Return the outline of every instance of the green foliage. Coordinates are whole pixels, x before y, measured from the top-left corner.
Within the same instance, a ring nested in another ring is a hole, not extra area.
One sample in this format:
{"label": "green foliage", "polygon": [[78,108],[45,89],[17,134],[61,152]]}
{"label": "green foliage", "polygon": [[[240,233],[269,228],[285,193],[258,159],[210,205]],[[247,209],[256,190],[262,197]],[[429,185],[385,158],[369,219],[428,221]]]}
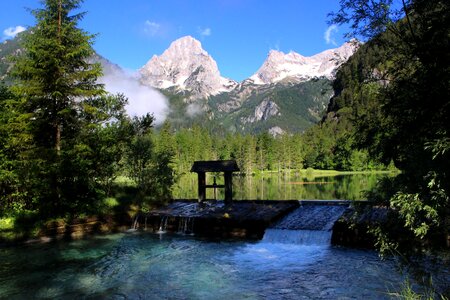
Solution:
{"label": "green foliage", "polygon": [[153,142],[151,134],[151,129],[154,117],[148,114],[141,118],[135,117],[132,124],[133,125],[134,137],[131,141],[128,147],[127,163],[129,167],[129,175],[137,184],[139,189],[145,189],[149,180],[151,180],[151,169],[150,165],[153,157]]}
{"label": "green foliage", "polygon": [[91,150],[82,140],[84,126],[82,114],[84,101],[88,98],[102,95],[105,91],[96,82],[97,77],[101,74],[100,65],[85,62],[93,54],[91,37],[77,27],[77,22],[82,19],[83,14],[70,15],[71,11],[79,8],[79,1],[63,1],[49,0],[44,2],[44,8],[32,11],[37,20],[37,25],[22,36],[24,51],[14,59],[13,76],[17,79],[12,89],[20,100],[12,110],[18,112],[15,120],[24,122],[23,131],[30,138],[21,145],[26,145],[21,154],[18,170],[23,185],[27,187],[25,196],[32,209],[38,209],[44,214],[62,214],[77,208],[89,206],[89,198],[97,196],[97,189],[91,180],[88,156]]}
{"label": "green foliage", "polygon": [[436,292],[432,280],[424,284],[425,288],[424,292],[418,292],[414,290],[412,285],[408,277],[402,284],[402,289],[398,292],[393,292],[388,294],[391,296],[399,299],[416,300],[430,300],[437,299],[446,300],[449,299],[445,296]]}
{"label": "green foliage", "polygon": [[175,146],[169,123],[165,123],[160,133],[157,137],[153,137],[152,129],[154,117],[148,114],[146,116],[134,118],[132,123],[133,131],[133,137],[128,147],[127,156],[128,173],[132,179],[136,182],[139,193],[138,205],[145,210],[152,203],[162,203],[172,198],[171,188],[175,182],[176,176],[174,170],[174,166]]}
{"label": "green foliage", "polygon": [[422,239],[426,237],[430,238],[433,234],[438,233],[445,232],[448,228],[449,223],[448,218],[450,198],[441,181],[440,176],[435,172],[431,172],[426,179],[428,182],[427,188],[418,193],[413,193],[397,192],[391,199],[391,206],[399,210],[400,214],[405,222],[405,226],[411,230],[416,236]]}
{"label": "green foliage", "polygon": [[[389,0],[368,1],[364,0],[353,1],[341,0],[341,10],[332,15],[333,21],[339,23],[350,23],[351,31],[349,35],[354,37],[362,34],[370,39],[339,71],[334,85],[336,95],[330,104],[330,112],[336,113],[349,107],[349,119],[355,128],[355,145],[367,150],[371,157],[387,163],[393,162],[403,173],[392,187],[394,194],[390,196],[389,205],[398,211],[404,227],[413,233],[416,248],[440,247],[444,245],[449,233],[449,204],[450,182],[447,174],[450,169],[449,142],[449,113],[450,54],[447,50],[450,46],[450,9],[448,1],[434,0],[421,0],[403,1],[398,8]],[[389,239],[390,233],[385,232],[385,238]],[[404,252],[406,246],[398,249]],[[381,203],[386,203],[386,197]]]}
{"label": "green foliage", "polygon": [[0,85],[0,188],[2,192],[0,200],[0,215],[9,214],[13,214],[22,210],[27,206],[25,201],[26,191],[22,186],[23,176],[16,170],[25,165],[20,161],[22,153],[26,154],[27,146],[30,136],[24,131],[26,124],[19,114],[15,107],[20,104],[20,100],[6,87]]}
{"label": "green foliage", "polygon": [[[164,148],[174,152],[174,161],[177,163],[173,165],[177,175],[181,175],[189,173],[193,162],[197,160],[236,159],[242,174],[251,175],[258,172],[267,171],[287,172],[306,168],[327,169],[338,168],[349,171],[353,170],[384,169],[387,168],[370,160],[366,151],[361,150],[349,149],[346,157],[336,149],[341,141],[336,139],[337,135],[332,130],[337,123],[333,121],[326,125],[314,127],[304,134],[296,134],[292,135],[286,134],[275,137],[266,132],[254,135],[246,134],[226,134],[222,136],[211,133],[208,129],[195,126],[190,129],[180,129],[174,135],[164,139],[170,141],[169,145],[165,144]],[[156,140],[165,135],[162,129],[155,139]],[[348,163],[343,163],[344,159]]]}
{"label": "green foliage", "polygon": [[350,23],[351,32],[346,34],[348,38],[359,36],[369,39],[388,30],[392,30],[396,23],[400,21],[404,17],[404,13],[403,9],[410,6],[413,1],[407,0],[402,1],[404,6],[404,7],[397,8],[393,0],[378,0],[374,1],[362,0],[340,0],[340,11],[331,13],[332,23],[342,24],[346,23]]}
{"label": "green foliage", "polygon": [[[92,44],[92,36],[78,28],[77,24],[83,17],[83,13],[71,15],[72,11],[79,9],[81,1],[55,0],[42,1],[44,8],[32,11],[37,20],[37,25],[21,36],[23,50],[14,59],[14,67],[11,74],[15,76],[14,85],[10,88],[0,87],[0,166],[0,186],[2,193],[0,200],[0,215],[20,216],[29,213],[40,218],[75,216],[98,212],[104,205],[102,199],[110,195],[114,180],[123,170],[123,157],[132,135],[130,121],[123,110],[128,100],[122,95],[107,95],[96,79],[101,75],[100,64],[89,64],[89,58],[93,55]],[[17,218],[17,222],[34,222],[28,218]]]}

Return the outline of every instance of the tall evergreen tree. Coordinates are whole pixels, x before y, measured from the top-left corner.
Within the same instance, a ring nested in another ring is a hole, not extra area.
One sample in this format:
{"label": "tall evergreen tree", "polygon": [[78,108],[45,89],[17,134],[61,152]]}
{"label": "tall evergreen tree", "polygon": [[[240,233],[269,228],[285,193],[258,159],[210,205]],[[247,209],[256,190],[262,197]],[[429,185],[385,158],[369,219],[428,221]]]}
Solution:
{"label": "tall evergreen tree", "polygon": [[[71,14],[80,7],[82,0],[44,0],[42,9],[33,10],[37,23],[23,38],[23,53],[15,59],[12,74],[16,79],[13,91],[23,100],[21,105],[22,119],[26,119],[28,123],[27,130],[32,136],[28,157],[29,163],[27,167],[31,177],[30,190],[36,192],[33,197],[41,199],[42,204],[46,204],[41,210],[53,214],[62,214],[66,209],[63,205],[64,197],[72,195],[72,191],[64,191],[66,187],[82,184],[88,190],[89,182],[81,183],[79,168],[73,164],[78,161],[81,150],[76,147],[83,124],[80,117],[86,99],[104,94],[103,86],[97,83],[97,79],[101,74],[101,65],[89,63],[89,59],[94,53],[92,47],[93,37],[76,26],[83,17],[84,13]],[[89,192],[82,189],[77,193],[84,193],[83,197],[89,197]]]}

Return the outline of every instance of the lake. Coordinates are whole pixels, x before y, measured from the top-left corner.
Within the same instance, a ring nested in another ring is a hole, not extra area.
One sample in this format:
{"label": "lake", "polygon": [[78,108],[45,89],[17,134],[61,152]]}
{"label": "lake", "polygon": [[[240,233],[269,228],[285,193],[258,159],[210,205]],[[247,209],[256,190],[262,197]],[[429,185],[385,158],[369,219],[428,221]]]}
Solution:
{"label": "lake", "polygon": [[[330,200],[334,199],[347,200],[365,200],[364,191],[370,190],[382,178],[388,176],[393,176],[396,174],[388,173],[338,174],[333,176],[310,173],[301,174],[293,172],[289,174],[279,173],[265,173],[254,176],[233,176],[233,198],[244,200],[294,200],[317,199]],[[178,184],[174,187],[174,199],[193,199],[197,198],[197,174],[188,174],[181,177]],[[216,199],[224,199],[223,189],[217,189],[216,194]],[[207,199],[214,199],[214,193],[213,189],[207,189]],[[223,184],[223,175],[216,174],[217,184]],[[213,175],[208,174],[207,179],[207,184],[213,184]]]}

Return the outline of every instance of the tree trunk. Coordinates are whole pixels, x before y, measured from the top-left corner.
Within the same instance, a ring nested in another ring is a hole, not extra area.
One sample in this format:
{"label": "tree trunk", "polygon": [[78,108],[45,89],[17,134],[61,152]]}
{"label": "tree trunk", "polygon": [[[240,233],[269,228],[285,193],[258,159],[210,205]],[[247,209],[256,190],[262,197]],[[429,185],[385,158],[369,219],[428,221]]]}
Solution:
{"label": "tree trunk", "polygon": [[55,126],[55,149],[58,157],[60,155],[61,147],[61,126],[62,128],[61,124],[57,123]]}

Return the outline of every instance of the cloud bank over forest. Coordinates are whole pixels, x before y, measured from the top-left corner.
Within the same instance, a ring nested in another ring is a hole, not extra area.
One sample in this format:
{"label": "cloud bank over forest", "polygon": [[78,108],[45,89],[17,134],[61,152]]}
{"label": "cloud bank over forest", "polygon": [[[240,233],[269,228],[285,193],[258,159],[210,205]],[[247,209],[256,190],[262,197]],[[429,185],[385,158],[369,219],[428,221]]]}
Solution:
{"label": "cloud bank over forest", "polygon": [[168,99],[158,91],[150,87],[141,84],[137,76],[131,73],[127,73],[124,71],[108,71],[100,80],[101,83],[105,84],[105,89],[111,93],[123,93],[128,99],[128,103],[125,108],[130,117],[145,115],[147,113],[152,113],[155,118],[155,124],[160,124],[164,122],[169,112],[169,108]]}

